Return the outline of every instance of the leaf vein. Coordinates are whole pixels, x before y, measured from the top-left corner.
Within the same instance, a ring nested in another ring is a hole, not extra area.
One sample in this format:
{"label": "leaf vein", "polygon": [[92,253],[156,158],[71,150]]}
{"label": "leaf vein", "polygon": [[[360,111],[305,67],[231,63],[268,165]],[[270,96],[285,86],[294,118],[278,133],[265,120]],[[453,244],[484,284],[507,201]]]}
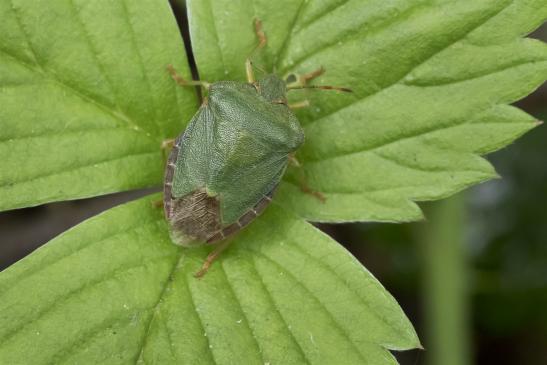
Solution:
{"label": "leaf vein", "polygon": [[111,162],[122,160],[128,158],[145,156],[146,155],[157,155],[157,152],[139,152],[121,156],[111,157],[97,161],[86,163],[81,165],[63,169],[58,171],[48,172],[44,174],[40,174],[31,178],[25,179],[13,180],[7,183],[0,184],[0,188],[8,187],[12,187],[14,185],[22,183],[27,183],[53,176],[60,175],[67,173],[71,173],[80,170],[96,165],[102,165]]}
{"label": "leaf vein", "polygon": [[465,172],[480,173],[484,173],[484,171],[468,169],[464,170],[456,170],[449,167],[451,166],[447,166],[447,168],[441,167],[428,167],[416,165],[411,164],[397,159],[392,156],[373,151],[372,153],[379,158],[389,162],[400,167],[417,171],[427,173],[461,173]]}
{"label": "leaf vein", "polygon": [[287,322],[283,316],[280,309],[274,299],[265,282],[263,277],[258,270],[256,266],[255,257],[251,257],[250,261],[254,270],[264,289],[264,291],[275,310],[278,314],[287,332],[292,340],[295,344],[298,351],[303,358],[306,363],[311,364],[311,363],[303,349],[289,326]]}
{"label": "leaf vein", "polygon": [[177,360],[177,355],[174,351],[173,345],[173,339],[172,339],[170,327],[167,325],[166,321],[162,321],[161,323],[163,326],[166,333],[167,338],[169,343],[169,351],[172,357],[176,362]]}
{"label": "leaf vein", "polygon": [[216,41],[216,43],[218,46],[220,57],[221,64],[222,64],[223,71],[225,74],[227,70],[224,58],[224,53],[222,49],[222,44],[220,40],[218,29],[215,19],[216,19],[213,4],[214,1],[208,0],[204,0],[202,1],[207,1],[209,4],[209,10],[210,10],[213,27],[212,31],[213,30]]}
{"label": "leaf vein", "polygon": [[149,97],[153,105],[152,109],[153,113],[153,121],[160,135],[164,135],[160,123],[158,123],[157,106],[156,98],[155,98],[151,82],[146,71],[144,60],[136,41],[136,34],[132,23],[129,15],[129,11],[127,7],[126,0],[122,0],[121,3],[124,10],[124,18],[128,27],[131,39],[132,44],[135,50],[140,66],[143,78],[146,84],[148,89]]}
{"label": "leaf vein", "polygon": [[[69,136],[74,135],[81,133],[98,133],[114,131],[114,132],[119,131],[127,132],[128,130],[124,128],[112,127],[90,127],[92,128],[72,129],[60,129],[49,131],[39,132],[32,135],[7,136],[4,134],[0,140],[0,144],[15,141],[21,141],[31,139],[44,139]],[[133,132],[130,129],[129,132]]]}
{"label": "leaf vein", "polygon": [[205,326],[202,319],[198,313],[196,305],[187,277],[183,277],[183,281],[189,294],[189,301],[193,309],[192,313],[194,313],[199,325],[203,332],[207,342],[207,353],[214,364],[222,363],[215,360],[214,352],[212,350],[212,345],[210,342],[206,327]]}
{"label": "leaf vein", "polygon": [[[304,55],[298,59],[293,61],[290,66],[290,69],[294,69],[311,57],[338,45],[340,39],[344,39],[347,42],[362,40],[368,35],[378,30],[381,30],[391,25],[397,24],[400,21],[407,19],[409,15],[427,5],[422,3],[417,3],[417,4],[406,9],[394,17],[389,19],[373,28],[372,30],[364,34],[359,34],[355,37],[350,37],[348,36],[356,33],[358,29],[352,28],[348,29],[339,34],[333,42],[327,42],[322,46]],[[358,24],[359,28],[362,24]]]}
{"label": "leaf vein", "polygon": [[254,331],[250,324],[250,322],[244,310],[242,305],[233,288],[227,275],[222,262],[221,261],[219,266],[224,277],[227,285],[226,285],[228,290],[231,294],[235,300],[237,304],[244,319],[245,324],[251,334],[251,336],[254,341],[256,348],[256,352],[261,359],[261,363],[265,363],[262,353],[262,350]]}
{"label": "leaf vein", "polygon": [[25,41],[28,47],[31,52],[36,65],[41,69],[43,69],[43,67],[39,62],[39,60],[32,44],[30,41],[30,38],[20,18],[19,12],[16,7],[13,1],[14,0],[9,0],[10,6],[12,11],[13,11],[16,22],[19,28],[25,39]]}
{"label": "leaf vein", "polygon": [[[297,250],[317,263],[331,273],[334,277],[338,279],[341,285],[347,289],[348,291],[353,293],[355,292],[352,288],[348,286],[346,281],[340,276],[338,271],[334,269],[323,261],[319,260],[310,254],[310,253],[299,246],[298,242],[293,241],[294,245],[290,246]],[[355,295],[359,300],[373,315],[387,326],[391,328],[396,334],[400,330],[391,323],[387,321],[381,316],[380,316],[373,310],[371,305],[360,295]],[[351,265],[360,265],[355,261],[351,261]],[[385,293],[382,293],[384,297],[385,297]],[[323,232],[320,233],[324,234]]]}
{"label": "leaf vein", "polygon": [[67,91],[84,102],[89,104],[108,115],[124,123],[131,129],[140,132],[148,138],[154,140],[151,132],[140,126],[125,114],[121,112],[112,110],[110,106],[105,104],[91,95],[88,95],[87,92],[80,90],[58,78],[53,71],[44,69],[37,63],[39,69],[20,58],[10,53],[4,49],[0,49],[0,52],[28,69],[32,72],[41,76],[46,82],[48,81]]}
{"label": "leaf vein", "polygon": [[308,0],[302,0],[298,9],[288,30],[287,35],[284,40],[279,50],[279,57],[276,59],[274,68],[277,69],[279,68],[279,63],[283,60],[285,56],[288,51],[288,47],[296,25],[300,17],[304,10],[305,6],[308,2]]}
{"label": "leaf vein", "polygon": [[184,257],[182,249],[179,249],[178,256],[173,261],[173,265],[163,285],[157,300],[154,305],[150,309],[151,313],[146,328],[139,345],[138,355],[135,359],[135,364],[137,364],[144,354],[144,350],[146,346],[146,342],[148,335],[153,323],[158,308],[167,288],[171,285],[173,277],[177,270],[181,262]]}
{"label": "leaf vein", "polygon": [[308,22],[303,22],[301,27],[298,29],[298,33],[307,28],[314,23],[315,23],[320,19],[332,12],[336,10],[350,2],[352,0],[343,0],[337,3],[334,3],[334,6],[327,6],[324,11],[318,14],[313,18],[307,21]]}
{"label": "leaf vein", "polygon": [[[136,222],[136,224],[124,229],[115,232],[109,233],[109,235],[102,238],[94,241],[89,244],[82,247],[75,251],[70,252],[59,257],[55,258],[55,260],[47,262],[43,262],[45,266],[39,266],[34,270],[27,270],[21,273],[17,276],[17,280],[20,282],[34,275],[43,271],[47,267],[55,264],[61,261],[78,253],[82,249],[87,249],[103,242],[114,237],[145,227],[149,225],[156,224],[156,225],[164,220],[162,216],[161,218],[145,222],[142,221]],[[78,228],[76,227],[66,231],[56,238],[56,240],[62,240],[64,235],[68,235]],[[0,289],[6,292],[11,288],[15,288],[15,286],[8,285],[8,288],[1,286]]]}
{"label": "leaf vein", "polygon": [[[307,163],[314,164],[338,158],[365,153],[372,153],[376,150],[386,147],[392,144],[420,137],[439,131],[445,130],[463,125],[469,122],[465,120],[463,121],[449,121],[451,123],[439,124],[419,129],[421,130],[412,131],[406,134],[395,137],[389,138],[374,145],[351,151],[344,151],[340,153],[334,153],[328,156],[321,158],[315,158],[306,160]],[[489,105],[487,109],[491,107]]]}
{"label": "leaf vein", "polygon": [[111,92],[115,99],[114,102],[115,107],[121,112],[121,109],[118,102],[118,96],[116,91],[113,86],[112,82],[108,76],[104,67],[102,63],[99,61],[98,54],[84,23],[81,18],[80,13],[75,4],[74,5],[74,0],[70,0],[69,3],[72,10],[73,10],[76,21],[82,30],[83,37],[85,40],[98,67],[102,76],[104,77]]}
{"label": "leaf vein", "polygon": [[433,87],[442,87],[475,80],[493,75],[504,72],[511,69],[518,68],[522,66],[533,64],[539,64],[546,63],[547,60],[525,60],[527,61],[517,62],[492,70],[465,78],[453,79],[437,79],[429,81],[422,81],[418,80],[412,81],[404,81],[403,84],[405,85],[424,88]]}
{"label": "leaf vein", "polygon": [[130,324],[133,319],[130,317],[125,317],[117,320],[111,320],[111,318],[108,318],[104,321],[90,330],[85,332],[79,336],[75,338],[66,346],[61,347],[52,357],[50,364],[61,364],[72,355],[76,353],[85,345],[94,339],[105,330],[116,325]]}

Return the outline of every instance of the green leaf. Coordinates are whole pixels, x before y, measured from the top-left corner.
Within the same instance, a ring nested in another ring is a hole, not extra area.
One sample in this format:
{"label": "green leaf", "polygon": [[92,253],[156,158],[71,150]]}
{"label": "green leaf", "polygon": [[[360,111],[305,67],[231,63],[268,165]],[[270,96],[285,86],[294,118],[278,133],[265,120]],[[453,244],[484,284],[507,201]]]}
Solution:
{"label": "green leaf", "polygon": [[192,277],[203,261],[205,249],[182,250],[170,243],[162,213],[151,204],[156,195],[112,209],[77,226],[2,273],[0,283],[0,361],[7,364],[41,363],[112,363],[209,364],[295,364],[308,362],[315,364],[396,364],[388,349],[402,350],[420,346],[415,332],[395,301],[360,263],[330,238],[299,218],[294,217],[275,204],[233,243],[231,248],[201,281]]}
{"label": "green leaf", "polygon": [[[352,256],[301,218],[322,221],[407,221],[422,217],[415,201],[438,199],[497,175],[480,155],[502,147],[537,124],[534,119],[508,104],[531,92],[547,78],[547,50],[543,43],[520,38],[547,18],[545,0],[424,1],[294,0],[267,1],[189,0],[188,5],[192,44],[201,77],[207,80],[244,79],[244,61],[256,44],[252,18],[263,20],[269,46],[255,58],[255,65],[284,74],[309,72],[323,65],[328,72],[313,82],[352,87],[353,95],[304,90],[293,92],[292,100],[310,99],[313,107],[297,112],[306,130],[307,143],[298,154],[304,170],[292,169],[266,213],[243,232],[202,281],[193,278],[207,249],[181,250],[170,243],[160,211],[151,207],[151,197],[111,210],[65,233],[0,275],[0,363],[126,363],[345,363],[397,364],[389,351],[420,347],[414,330],[394,300]],[[0,210],[160,184],[163,161],[160,142],[181,132],[197,106],[193,89],[177,88],[164,69],[171,62],[185,77],[190,77],[176,23],[165,1],[44,1],[0,0],[0,156]],[[327,195],[325,205],[300,191],[298,183],[304,173],[311,187]]]}
{"label": "green leaf", "polygon": [[[478,155],[501,148],[536,125],[533,118],[507,104],[526,96],[547,79],[547,46],[540,41],[519,38],[547,19],[545,0],[384,1],[380,0],[282,1],[278,2],[256,1],[201,0],[188,2],[193,46],[201,77],[208,79],[244,78],[244,61],[256,43],[250,18],[261,18],[270,43],[257,63],[267,70],[275,70],[283,75],[308,72],[322,65],[327,73],[313,81],[317,84],[348,86],[354,90],[352,95],[315,91],[292,91],[294,100],[306,98],[311,99],[312,107],[297,113],[305,127],[306,143],[297,156],[304,170],[292,169],[281,186],[277,200],[306,219],[316,221],[406,221],[420,219],[422,214],[414,202],[440,199],[472,185],[497,176],[492,166]],[[325,193],[327,201],[323,204],[312,196],[302,193],[298,185],[304,175],[312,189]]]}
{"label": "green leaf", "polygon": [[167,64],[174,64],[183,75],[189,73],[178,30],[167,1],[38,1],[0,0],[0,157],[0,210],[39,204],[51,201],[84,197],[160,184],[162,178],[163,160],[160,145],[163,139],[173,138],[180,132],[195,110],[197,103],[193,90],[176,87],[166,71]]}

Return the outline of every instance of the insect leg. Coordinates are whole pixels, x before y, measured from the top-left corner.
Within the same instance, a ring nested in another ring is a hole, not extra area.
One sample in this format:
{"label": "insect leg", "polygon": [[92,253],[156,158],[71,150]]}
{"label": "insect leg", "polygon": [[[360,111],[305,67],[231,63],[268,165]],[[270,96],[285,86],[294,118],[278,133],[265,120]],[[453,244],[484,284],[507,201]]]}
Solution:
{"label": "insect leg", "polygon": [[167,161],[168,155],[168,151],[173,148],[173,147],[175,143],[175,139],[165,139],[167,140],[163,140],[161,144],[162,156],[163,154],[164,165]]}
{"label": "insect leg", "polygon": [[287,77],[285,81],[289,87],[296,86],[306,86],[308,82],[324,73],[326,71],[325,70],[322,66],[315,70],[301,75],[292,73]]}
{"label": "insect leg", "polygon": [[167,139],[162,141],[161,146],[162,149],[167,149],[172,148],[175,142],[175,139]]}
{"label": "insect leg", "polygon": [[200,86],[206,89],[208,89],[210,85],[211,84],[205,81],[200,81],[192,80],[190,81],[186,80],[179,75],[171,64],[167,65],[167,70],[170,74],[173,79],[181,86]]}
{"label": "insect leg", "polygon": [[310,103],[308,99],[301,101],[293,103],[292,103],[288,105],[290,109],[296,109],[308,107],[310,106]]}
{"label": "insect leg", "polygon": [[226,239],[221,243],[208,255],[203,264],[200,270],[194,274],[194,277],[199,278],[203,277],[207,272],[212,264],[225,249],[228,248],[231,243],[232,243],[233,239]]}
{"label": "insect leg", "polygon": [[326,197],[321,192],[311,189],[307,183],[306,179],[301,179],[300,184],[300,189],[303,193],[308,194],[318,199],[321,203],[325,203],[326,201]]}
{"label": "insect leg", "polygon": [[253,83],[256,81],[254,76],[253,67],[251,59],[255,52],[265,46],[267,42],[266,36],[262,28],[262,23],[259,19],[255,18],[254,23],[255,29],[255,33],[257,37],[259,42],[251,52],[247,58],[245,63],[247,79],[249,83]]}
{"label": "insect leg", "polygon": [[[313,190],[308,184],[305,174],[301,174],[299,180],[300,189],[301,191],[314,197],[321,201],[323,204],[326,200],[326,198],[321,192]],[[289,163],[296,167],[301,169],[302,167],[301,163],[299,162],[293,154],[289,154],[288,159],[289,159]]]}
{"label": "insect leg", "polygon": [[300,168],[301,166],[300,162],[298,160],[293,153],[292,153],[288,155],[288,159],[289,163],[296,167]]}
{"label": "insect leg", "polygon": [[151,201],[152,206],[155,208],[163,208],[163,199],[157,199],[159,200],[155,200]]}
{"label": "insect leg", "polygon": [[342,92],[347,92],[349,93],[354,92],[350,89],[345,87],[339,87],[327,85],[307,85],[305,86],[289,86],[288,85],[287,90],[308,89],[313,89],[330,90],[334,90]]}
{"label": "insect leg", "polygon": [[251,61],[250,58],[247,58],[245,63],[247,80],[249,83],[253,83],[256,81],[255,79]]}
{"label": "insect leg", "polygon": [[306,74],[300,75],[300,79],[304,85],[308,83],[308,81],[309,81],[319,76],[325,72],[325,70],[321,65],[319,68]]}
{"label": "insect leg", "polygon": [[287,90],[306,89],[312,89],[333,90],[345,92],[352,92],[352,90],[348,88],[325,85],[308,85],[309,81],[319,76],[325,72],[325,70],[323,67],[319,67],[319,68],[311,72],[304,74],[300,75],[290,74],[287,78]]}

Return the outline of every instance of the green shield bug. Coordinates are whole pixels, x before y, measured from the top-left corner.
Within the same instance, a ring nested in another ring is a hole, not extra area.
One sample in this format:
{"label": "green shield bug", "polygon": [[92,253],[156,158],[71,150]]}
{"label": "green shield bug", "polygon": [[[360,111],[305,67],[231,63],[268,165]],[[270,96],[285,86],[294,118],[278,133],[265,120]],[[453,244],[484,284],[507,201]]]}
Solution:
{"label": "green shield bug", "polygon": [[[262,30],[260,21],[255,20],[255,29],[259,42],[245,63],[247,82],[225,81],[210,83],[199,81],[187,81],[181,78],[171,66],[167,67],[175,81],[182,86],[202,85],[207,94],[202,104],[184,132],[174,142],[167,161],[164,183],[164,211],[170,227],[170,234],[173,241],[182,246],[192,246],[222,242],[208,257],[196,276],[202,276],[214,260],[229,243],[227,238],[247,225],[267,207],[291,159],[296,161],[292,155],[304,141],[304,131],[290,108],[308,106],[307,100],[290,106],[287,102],[286,94],[290,89],[314,88],[350,91],[349,89],[326,86],[307,86],[306,82],[322,73],[323,68],[299,77],[291,76],[294,82],[290,84],[273,73],[255,81],[251,59],[252,54],[266,44],[266,36]],[[303,187],[304,191],[321,198],[320,194]]]}

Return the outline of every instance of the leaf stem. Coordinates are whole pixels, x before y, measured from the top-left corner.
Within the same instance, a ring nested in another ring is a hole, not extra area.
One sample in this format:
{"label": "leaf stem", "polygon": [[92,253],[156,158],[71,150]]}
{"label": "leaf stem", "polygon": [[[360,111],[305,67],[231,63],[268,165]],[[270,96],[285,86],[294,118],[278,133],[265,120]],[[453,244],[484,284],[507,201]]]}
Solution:
{"label": "leaf stem", "polygon": [[465,244],[465,211],[463,194],[459,194],[448,199],[432,205],[428,212],[429,223],[426,224],[423,237],[424,269],[423,275],[424,287],[426,341],[426,346],[429,364],[458,365],[470,364],[469,328],[468,271]]}

